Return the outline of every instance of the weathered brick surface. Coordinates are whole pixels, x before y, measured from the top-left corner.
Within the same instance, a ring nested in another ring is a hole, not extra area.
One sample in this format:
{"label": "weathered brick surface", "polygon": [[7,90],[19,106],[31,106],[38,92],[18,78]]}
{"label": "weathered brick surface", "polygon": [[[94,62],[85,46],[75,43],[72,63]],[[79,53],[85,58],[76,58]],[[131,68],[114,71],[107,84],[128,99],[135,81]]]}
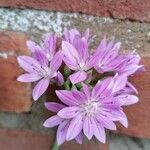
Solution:
{"label": "weathered brick surface", "polygon": [[135,137],[150,138],[150,111],[150,90],[149,92],[150,86],[150,58],[148,57],[146,58],[145,56],[142,61],[146,68],[146,72],[136,75],[131,79],[131,83],[133,83],[139,92],[139,103],[136,104],[132,106],[127,106],[129,107],[125,108],[125,113],[126,111],[129,121],[129,125],[128,129],[122,128],[124,127],[119,126],[118,132],[127,134]]}
{"label": "weathered brick surface", "polygon": [[[25,131],[8,129],[0,129],[0,149],[3,150],[41,150],[51,150],[53,146],[54,142],[54,136],[45,134],[37,133],[29,131]],[[106,143],[105,145],[98,142],[93,142],[95,141],[89,142],[86,141],[86,142],[81,145],[74,142],[67,142],[61,146],[60,146],[59,150],[93,150],[91,149],[98,150],[108,150],[108,146]]]}
{"label": "weathered brick surface", "polygon": [[56,0],[51,1],[47,0],[32,0],[28,1],[24,0],[1,0],[0,2],[0,6],[3,7],[9,7],[9,6],[17,8],[31,8],[49,10],[61,11],[76,12],[80,12],[102,16],[110,16],[115,18],[128,19],[134,20],[145,21],[150,22],[150,1],[148,0],[116,0],[89,0]]}
{"label": "weathered brick surface", "polygon": [[26,43],[27,38],[24,34],[12,32],[0,32],[0,82],[1,80],[0,87],[0,110],[6,111],[17,112],[25,112],[30,110],[31,103],[30,92],[30,84],[26,84],[17,82],[16,79],[18,75],[22,73],[22,69],[20,69],[16,61],[16,56],[22,54],[28,54],[28,50],[27,52],[25,41]]}
{"label": "weathered brick surface", "polygon": [[96,142],[91,141],[87,142],[82,144],[83,145],[77,144],[74,142],[67,142],[60,147],[60,150],[108,150],[108,144],[101,144],[100,142]]}
{"label": "weathered brick surface", "polygon": [[50,150],[51,147],[53,143],[53,138],[48,135],[44,134],[35,133],[28,131],[11,130],[9,129],[0,129],[0,149],[3,150]]}

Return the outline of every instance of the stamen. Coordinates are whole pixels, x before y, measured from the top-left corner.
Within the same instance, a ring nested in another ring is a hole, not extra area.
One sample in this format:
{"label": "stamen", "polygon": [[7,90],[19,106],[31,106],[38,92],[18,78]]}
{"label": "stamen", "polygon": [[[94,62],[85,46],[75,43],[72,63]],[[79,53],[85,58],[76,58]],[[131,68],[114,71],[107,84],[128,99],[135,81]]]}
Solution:
{"label": "stamen", "polygon": [[50,61],[52,60],[52,56],[50,54],[46,54],[46,56],[49,62]]}
{"label": "stamen", "polygon": [[42,66],[39,67],[41,68],[35,67],[37,66],[31,65],[33,66],[33,70],[37,72],[37,75],[38,73],[41,77],[46,78],[50,75],[50,69]]}
{"label": "stamen", "polygon": [[98,113],[99,109],[100,109],[99,104],[97,101],[93,101],[91,100],[89,101],[88,101],[81,106],[81,112],[82,112],[88,116],[93,116]]}
{"label": "stamen", "polygon": [[83,61],[81,61],[79,65],[79,70],[86,70],[86,69],[85,66],[86,68],[86,63]]}

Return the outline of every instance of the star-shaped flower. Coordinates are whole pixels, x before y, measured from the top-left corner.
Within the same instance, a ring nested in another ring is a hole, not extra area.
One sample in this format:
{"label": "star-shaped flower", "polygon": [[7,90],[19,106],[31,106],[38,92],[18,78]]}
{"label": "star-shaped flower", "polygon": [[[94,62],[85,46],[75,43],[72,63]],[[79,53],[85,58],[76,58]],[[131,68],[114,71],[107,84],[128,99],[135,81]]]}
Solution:
{"label": "star-shaped flower", "polygon": [[62,63],[62,60],[63,56],[61,52],[62,51],[57,52],[53,57],[51,61],[49,62],[45,55],[40,51],[36,50],[37,51],[34,51],[35,58],[34,58],[27,56],[20,56],[17,58],[18,60],[19,65],[24,69],[27,73],[24,74],[19,76],[17,79],[18,81],[25,82],[32,82],[39,81],[34,88],[33,91],[32,96],[33,94],[33,99],[36,100],[46,91],[49,85],[51,80],[54,78],[58,78],[58,75],[61,82],[63,82],[63,78],[61,74],[58,70]]}
{"label": "star-shaped flower", "polygon": [[53,127],[58,125],[57,136],[57,141],[59,145],[65,141],[69,141],[80,137],[80,143],[82,143],[83,135],[84,135],[90,140],[94,136],[103,143],[105,143],[105,129],[116,130],[115,122],[118,121],[127,128],[128,124],[127,118],[123,110],[122,106],[130,105],[138,102],[138,98],[134,95],[124,91],[127,87],[127,75],[122,75],[120,76],[116,75],[115,77],[111,77],[98,82],[92,89],[84,83],[82,91],[72,90],[73,91],[63,90],[59,90],[55,92],[59,98],[64,104],[60,104],[51,102],[45,104],[48,109],[52,111],[57,113],[56,115],[46,120],[44,124],[45,127]]}

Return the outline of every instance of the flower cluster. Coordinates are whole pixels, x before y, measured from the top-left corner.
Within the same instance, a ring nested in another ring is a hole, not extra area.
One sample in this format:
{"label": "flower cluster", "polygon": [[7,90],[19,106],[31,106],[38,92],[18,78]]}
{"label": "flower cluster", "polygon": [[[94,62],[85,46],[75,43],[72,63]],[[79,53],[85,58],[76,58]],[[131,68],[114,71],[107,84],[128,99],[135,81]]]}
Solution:
{"label": "flower cluster", "polygon": [[120,122],[124,127],[128,127],[127,117],[123,111],[123,106],[131,105],[138,102],[137,91],[135,87],[128,81],[128,77],[136,73],[144,71],[144,66],[139,64],[141,57],[135,52],[128,54],[120,54],[119,50],[122,44],[112,39],[109,43],[105,36],[96,49],[92,50],[89,50],[90,36],[88,28],[84,33],[82,33],[75,29],[69,30],[65,29],[63,37],[61,39],[61,45],[59,48],[57,42],[58,38],[54,35],[48,34],[44,36],[42,45],[38,45],[32,41],[27,41],[27,45],[31,53],[31,57],[27,56],[18,56],[18,64],[28,73],[19,76],[17,80],[23,82],[33,82],[38,81],[33,90],[32,94],[34,100],[38,100],[41,95],[46,91],[49,85],[54,83],[61,87],[61,90],[56,90],[56,96],[60,99],[60,103],[52,102],[46,102],[45,107],[49,110],[55,113],[55,115],[49,118],[44,122],[44,126],[50,128],[58,125],[57,132],[57,142],[59,146],[66,141],[75,140],[79,143],[82,143],[84,137],[90,140],[94,137],[101,142],[105,143],[106,138],[105,133],[105,129],[116,130],[115,122]]}

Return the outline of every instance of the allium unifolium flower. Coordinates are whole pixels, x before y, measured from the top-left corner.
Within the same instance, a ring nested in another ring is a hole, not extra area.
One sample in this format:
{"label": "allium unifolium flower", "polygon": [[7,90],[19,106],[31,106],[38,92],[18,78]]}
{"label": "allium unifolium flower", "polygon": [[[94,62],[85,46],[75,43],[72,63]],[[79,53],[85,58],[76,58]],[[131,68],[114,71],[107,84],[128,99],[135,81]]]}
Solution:
{"label": "allium unifolium flower", "polygon": [[73,91],[64,90],[60,90],[56,91],[57,97],[64,103],[61,104],[50,102],[45,103],[45,106],[50,110],[57,113],[56,115],[46,120],[44,124],[45,127],[53,127],[58,125],[57,134],[57,140],[58,144],[62,144],[63,142],[72,140],[80,137],[80,143],[82,143],[83,136],[86,136],[90,140],[94,136],[100,141],[104,143],[106,139],[105,134],[105,129],[116,130],[115,122],[118,121],[127,128],[128,124],[127,118],[123,110],[122,106],[130,105],[138,102],[138,98],[134,95],[129,93],[124,93],[123,91],[127,86],[127,75],[115,75],[117,76],[107,78],[103,80],[98,82],[93,88],[83,83],[83,87],[82,91],[72,90]]}
{"label": "allium unifolium flower", "polygon": [[35,42],[31,41],[27,41],[27,46],[28,48],[31,52],[33,57],[37,57],[34,55],[34,52],[38,50],[39,51],[43,53],[48,60],[49,61],[51,61],[54,56],[54,55],[56,52],[56,47],[57,37],[55,35],[47,34],[45,35],[44,35],[43,39],[43,43],[41,45],[37,45]]}
{"label": "allium unifolium flower", "polygon": [[96,65],[95,64],[95,69],[99,72],[101,73],[113,71],[115,73],[123,74],[124,73],[129,76],[130,75],[134,74],[132,73],[143,71],[144,69],[143,65],[139,65],[141,59],[139,55],[137,53],[133,52],[127,55],[119,54],[120,46],[121,48],[121,43],[119,42],[115,43],[114,39],[112,39],[107,45],[107,41],[105,36],[103,39],[96,50],[95,54],[98,55],[99,55],[99,59]]}
{"label": "allium unifolium flower", "polygon": [[75,72],[69,76],[70,80],[74,84],[87,80],[88,76],[91,72],[89,71],[94,68],[93,67],[100,73],[111,72],[121,74],[125,73],[127,76],[134,74],[132,73],[143,71],[144,69],[143,65],[139,65],[141,59],[139,55],[134,52],[131,53],[127,55],[119,54],[119,51],[121,46],[121,42],[114,43],[116,42],[113,38],[107,45],[107,41],[105,36],[99,45],[93,53],[88,49],[89,43],[89,32],[88,28],[83,34],[80,34],[78,30],[75,29],[69,30],[66,29],[64,33],[64,41],[62,41],[62,48],[64,55],[64,61],[67,66],[72,70]]}
{"label": "allium unifolium flower", "polygon": [[65,31],[65,39],[66,40],[62,41],[62,48],[64,56],[64,61],[67,66],[72,70],[75,72],[69,76],[70,81],[71,79],[72,84],[75,84],[83,81],[87,79],[88,75],[89,74],[92,72],[88,71],[93,68],[96,63],[98,62],[99,56],[97,55],[91,54],[89,50],[88,49],[88,44],[89,30],[85,30],[87,31],[83,34],[83,37],[78,31],[74,29],[75,30]]}
{"label": "allium unifolium flower", "polygon": [[[33,82],[38,81],[38,82],[34,88],[33,91],[32,96],[33,94],[33,99],[36,100],[46,91],[50,83],[54,78],[56,80],[60,83],[58,84],[63,84],[63,77],[61,73],[58,70],[62,63],[63,56],[61,52],[62,51],[55,52],[55,47],[56,43],[51,40],[54,37],[50,36],[49,38],[51,43],[50,42],[48,46],[47,36],[44,41],[43,47],[38,47],[40,46],[35,45],[35,43],[30,41],[30,44],[28,41],[28,46],[32,52],[32,56],[34,57],[24,56],[20,56],[17,58],[19,64],[27,73],[24,74],[19,76],[17,79],[18,81],[25,82]],[[48,48],[49,45],[49,51],[47,50]]]}
{"label": "allium unifolium flower", "polygon": [[89,45],[91,41],[89,31],[89,29],[82,33],[75,29],[69,30],[65,29],[64,34],[61,39],[61,46],[58,47],[57,42],[57,36],[48,34],[44,36],[42,45],[38,45],[32,41],[27,41],[27,45],[31,52],[31,56],[18,56],[18,64],[27,72],[18,77],[17,80],[23,82],[37,82],[32,92],[33,99],[36,100],[46,91],[49,85],[54,83],[54,82],[60,86],[62,90],[56,90],[55,92],[61,103],[51,102],[46,102],[45,107],[49,110],[56,113],[56,114],[45,121],[44,126],[49,128],[57,126],[57,142],[59,146],[66,141],[74,140],[81,144],[84,137],[90,140],[94,137],[100,142],[105,143],[106,139],[106,129],[112,130],[116,130],[115,122],[120,122],[124,127],[128,127],[128,120],[123,110],[124,106],[131,105],[138,102],[138,98],[136,95],[138,92],[134,86],[128,81],[128,77],[136,73],[144,71],[144,66],[140,64],[141,57],[135,52],[124,54],[118,53],[121,47],[121,43],[117,42],[113,39],[108,43],[106,37],[104,37],[96,49],[89,50]]}
{"label": "allium unifolium flower", "polygon": [[76,48],[78,40],[78,39],[84,37],[88,42],[89,38],[90,35],[89,34],[89,29],[85,29],[87,30],[85,32],[81,34],[77,29],[75,29],[67,30],[65,27],[64,33],[64,37],[63,37],[65,41],[69,42],[69,43],[74,45]]}

